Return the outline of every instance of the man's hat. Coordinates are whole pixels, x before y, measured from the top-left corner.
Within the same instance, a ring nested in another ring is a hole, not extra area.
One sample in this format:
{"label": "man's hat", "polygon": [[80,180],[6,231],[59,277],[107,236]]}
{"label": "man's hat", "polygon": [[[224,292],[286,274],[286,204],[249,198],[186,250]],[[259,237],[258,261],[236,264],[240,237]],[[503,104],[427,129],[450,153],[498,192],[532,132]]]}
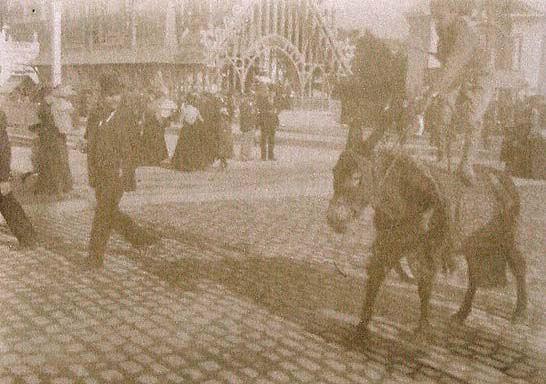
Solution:
{"label": "man's hat", "polygon": [[68,98],[76,95],[77,94],[74,90],[71,85],[67,85],[63,86],[59,85],[60,86],[55,87],[51,93],[52,96],[62,98]]}
{"label": "man's hat", "polygon": [[435,10],[447,8],[461,15],[467,15],[471,14],[473,9],[475,5],[473,0],[431,0],[430,4],[431,10],[434,13]]}
{"label": "man's hat", "polygon": [[123,89],[123,85],[117,77],[112,74],[105,74],[100,77],[99,81],[100,91],[103,96],[111,96],[121,94]]}

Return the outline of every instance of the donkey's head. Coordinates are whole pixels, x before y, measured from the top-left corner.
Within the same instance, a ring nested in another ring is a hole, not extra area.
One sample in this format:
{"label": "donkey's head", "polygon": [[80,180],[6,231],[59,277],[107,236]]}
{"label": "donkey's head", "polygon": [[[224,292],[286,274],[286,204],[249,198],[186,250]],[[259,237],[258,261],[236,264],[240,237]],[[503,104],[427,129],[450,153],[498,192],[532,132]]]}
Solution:
{"label": "donkey's head", "polygon": [[334,194],[329,203],[327,214],[327,221],[330,226],[336,233],[345,233],[351,223],[359,217],[361,213],[371,202],[373,191],[373,150],[383,133],[382,131],[376,130],[372,134],[367,140],[353,145],[353,147],[342,152],[333,170],[333,186]]}

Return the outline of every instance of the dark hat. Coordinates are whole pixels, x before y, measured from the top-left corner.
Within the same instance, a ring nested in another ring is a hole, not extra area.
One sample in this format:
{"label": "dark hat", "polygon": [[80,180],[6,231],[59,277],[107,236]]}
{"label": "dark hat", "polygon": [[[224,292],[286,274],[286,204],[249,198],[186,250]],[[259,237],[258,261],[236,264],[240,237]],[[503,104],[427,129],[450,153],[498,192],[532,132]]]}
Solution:
{"label": "dark hat", "polygon": [[99,82],[101,94],[104,96],[111,96],[119,94],[123,92],[123,86],[121,82],[118,77],[112,74],[105,74],[100,77]]}

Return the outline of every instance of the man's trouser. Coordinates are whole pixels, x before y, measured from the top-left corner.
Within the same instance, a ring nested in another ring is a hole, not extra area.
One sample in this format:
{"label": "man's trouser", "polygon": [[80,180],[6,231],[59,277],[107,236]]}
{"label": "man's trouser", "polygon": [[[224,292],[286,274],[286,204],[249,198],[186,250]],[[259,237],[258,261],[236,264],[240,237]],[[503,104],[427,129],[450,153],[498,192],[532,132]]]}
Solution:
{"label": "man's trouser", "polygon": [[70,192],[73,188],[73,180],[70,168],[69,161],[69,155],[66,136],[62,135],[58,140],[59,145],[60,157],[60,169],[59,169],[63,192]]}
{"label": "man's trouser", "polygon": [[260,129],[261,133],[260,137],[261,157],[262,160],[271,160],[275,159],[274,155],[275,137],[275,127],[261,127]]}
{"label": "man's trouser", "polygon": [[95,213],[92,225],[89,248],[89,256],[102,260],[105,252],[108,241],[113,230],[120,234],[123,238],[133,246],[137,247],[149,243],[150,239],[150,235],[136,224],[130,217],[120,211],[119,207],[119,203],[123,194],[123,181],[119,179],[110,184],[105,183],[101,186],[99,181],[95,189],[96,203]]}
{"label": "man's trouser", "polygon": [[5,195],[0,194],[0,212],[4,218],[8,226],[21,245],[26,246],[33,245],[36,241],[36,234],[32,225],[19,202],[14,197],[12,192]]}
{"label": "man's trouser", "polygon": [[254,156],[253,151],[254,148],[255,132],[253,128],[252,130],[242,133],[241,140],[241,149],[240,158],[244,161],[248,160],[252,160]]}
{"label": "man's trouser", "polygon": [[449,145],[451,140],[448,137],[456,137],[456,130],[460,127],[464,135],[464,140],[459,168],[465,167],[467,165],[472,165],[480,142],[482,121],[486,111],[494,94],[494,78],[490,75],[484,75],[477,78],[462,85],[448,94],[445,100],[442,110],[442,122],[446,130],[447,137],[443,139],[444,145]]}

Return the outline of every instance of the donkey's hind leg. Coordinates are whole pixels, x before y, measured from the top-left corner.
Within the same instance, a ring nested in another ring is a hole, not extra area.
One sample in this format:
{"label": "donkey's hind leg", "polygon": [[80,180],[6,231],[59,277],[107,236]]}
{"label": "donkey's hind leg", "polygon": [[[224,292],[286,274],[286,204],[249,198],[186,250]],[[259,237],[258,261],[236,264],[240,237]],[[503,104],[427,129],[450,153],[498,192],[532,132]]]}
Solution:
{"label": "donkey's hind leg", "polygon": [[506,254],[508,264],[516,280],[517,294],[517,300],[515,309],[512,316],[512,321],[518,321],[525,318],[526,314],[528,298],[527,294],[526,271],[526,261],[519,249],[514,244]]}
{"label": "donkey's hind leg", "polygon": [[473,300],[477,289],[477,277],[470,264],[468,264],[468,283],[466,292],[461,306],[457,312],[453,314],[451,318],[454,322],[458,324],[462,324],[466,319],[471,312]]}
{"label": "donkey's hind leg", "polygon": [[399,277],[401,281],[411,284],[415,283],[415,280],[411,277],[408,274],[403,268],[401,263],[401,259],[397,261],[399,262],[394,263],[393,267],[395,271]]}

